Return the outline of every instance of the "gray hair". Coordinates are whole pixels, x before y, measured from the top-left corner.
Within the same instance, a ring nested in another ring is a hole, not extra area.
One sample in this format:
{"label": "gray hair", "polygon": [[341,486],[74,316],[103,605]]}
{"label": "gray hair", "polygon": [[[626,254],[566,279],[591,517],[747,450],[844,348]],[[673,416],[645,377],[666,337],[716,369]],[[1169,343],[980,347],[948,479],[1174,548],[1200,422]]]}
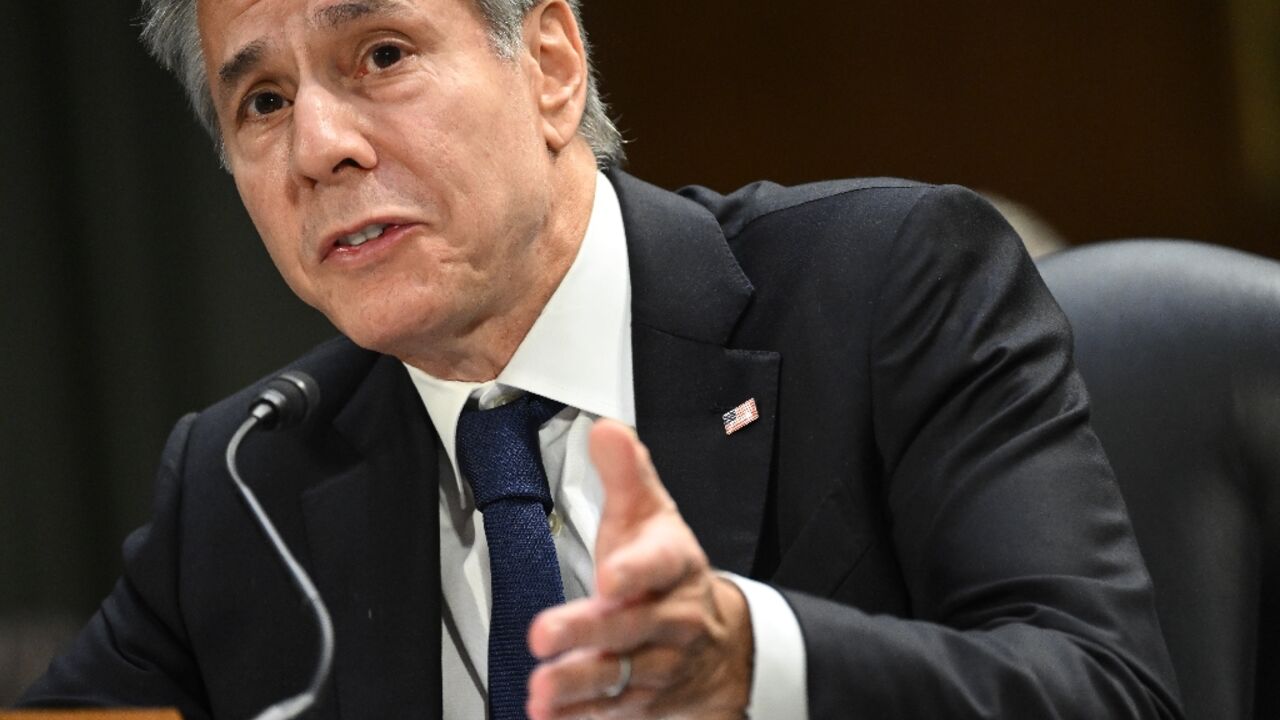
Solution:
{"label": "gray hair", "polygon": [[[208,84],[197,20],[196,0],[142,0],[142,25],[141,40],[151,55],[180,81],[197,117],[221,150],[222,144],[216,113]],[[625,159],[621,136],[608,114],[608,109],[599,92],[596,73],[590,59],[588,38],[581,20],[581,0],[567,0],[578,22],[584,47],[588,49],[587,99],[578,133],[590,144],[600,168],[620,165]],[[486,20],[493,49],[503,58],[512,59],[521,47],[523,19],[543,0],[472,0]]]}

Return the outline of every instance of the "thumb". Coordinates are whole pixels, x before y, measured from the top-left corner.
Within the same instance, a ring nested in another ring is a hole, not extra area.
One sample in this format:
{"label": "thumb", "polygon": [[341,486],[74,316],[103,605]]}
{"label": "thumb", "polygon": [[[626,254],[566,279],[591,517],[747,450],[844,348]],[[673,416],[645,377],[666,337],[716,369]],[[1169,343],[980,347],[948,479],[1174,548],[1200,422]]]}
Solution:
{"label": "thumb", "polygon": [[589,454],[600,478],[604,492],[604,502],[597,542],[597,564],[633,534],[645,520],[675,507],[658,477],[647,449],[630,427],[612,420],[602,419],[595,423],[589,437]]}
{"label": "thumb", "polygon": [[614,420],[602,419],[595,423],[589,437],[589,453],[600,477],[605,494],[602,522],[619,521],[629,524],[670,508],[672,503],[656,472],[647,449],[631,428]]}

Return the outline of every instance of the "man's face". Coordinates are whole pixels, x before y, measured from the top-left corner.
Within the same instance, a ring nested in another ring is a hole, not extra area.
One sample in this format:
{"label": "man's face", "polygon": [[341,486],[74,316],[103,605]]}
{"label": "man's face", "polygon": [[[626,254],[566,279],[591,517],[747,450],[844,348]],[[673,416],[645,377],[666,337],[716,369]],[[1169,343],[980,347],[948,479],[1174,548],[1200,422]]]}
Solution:
{"label": "man's face", "polygon": [[539,238],[548,222],[550,157],[533,77],[537,65],[526,53],[509,62],[493,52],[485,23],[468,0],[200,0],[199,17],[205,55],[228,158],[239,192],[276,265],[294,292],[359,344],[404,358],[471,331],[529,300],[520,295],[539,268]]}

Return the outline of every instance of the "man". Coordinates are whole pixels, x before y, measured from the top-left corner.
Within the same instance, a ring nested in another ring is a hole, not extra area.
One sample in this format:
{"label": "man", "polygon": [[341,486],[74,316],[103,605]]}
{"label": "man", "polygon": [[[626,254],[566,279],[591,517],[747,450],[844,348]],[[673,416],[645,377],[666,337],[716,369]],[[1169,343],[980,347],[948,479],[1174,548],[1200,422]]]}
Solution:
{"label": "man", "polygon": [[[322,402],[302,428],[247,439],[239,461],[333,610],[339,653],[319,717],[516,717],[1176,717],[1179,712],[1144,570],[1106,461],[1088,427],[1085,393],[1069,361],[1070,333],[1007,225],[968,192],[895,181],[839,182],[792,189],[758,184],[726,198],[698,188],[673,196],[616,171],[617,143],[593,87],[575,5],[564,0],[200,0],[150,1],[146,34],[209,121],[250,215],[287,283],[346,335],[298,361],[320,384]],[[313,638],[287,580],[248,519],[220,463],[258,385],[178,424],[163,455],[154,521],[126,543],[126,575],[69,653],[27,694],[29,704],[177,705],[189,717],[244,717],[304,685]],[[482,418],[549,402],[531,441],[546,471],[540,513],[517,540],[555,551],[513,571],[483,480],[495,432],[472,432]],[[511,630],[506,605],[542,591],[547,571],[567,603],[544,602],[518,649],[493,640]]]}

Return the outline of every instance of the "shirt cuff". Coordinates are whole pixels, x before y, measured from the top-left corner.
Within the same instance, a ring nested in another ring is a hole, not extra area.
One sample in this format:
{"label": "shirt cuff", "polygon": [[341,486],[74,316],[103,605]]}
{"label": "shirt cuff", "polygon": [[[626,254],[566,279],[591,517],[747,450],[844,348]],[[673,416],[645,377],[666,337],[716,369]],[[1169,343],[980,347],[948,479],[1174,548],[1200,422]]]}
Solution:
{"label": "shirt cuff", "polygon": [[768,585],[730,573],[719,573],[738,587],[746,599],[751,619],[754,646],[753,673],[747,716],[753,720],[808,720],[806,665],[807,658],[801,629],[793,611],[780,593]]}

